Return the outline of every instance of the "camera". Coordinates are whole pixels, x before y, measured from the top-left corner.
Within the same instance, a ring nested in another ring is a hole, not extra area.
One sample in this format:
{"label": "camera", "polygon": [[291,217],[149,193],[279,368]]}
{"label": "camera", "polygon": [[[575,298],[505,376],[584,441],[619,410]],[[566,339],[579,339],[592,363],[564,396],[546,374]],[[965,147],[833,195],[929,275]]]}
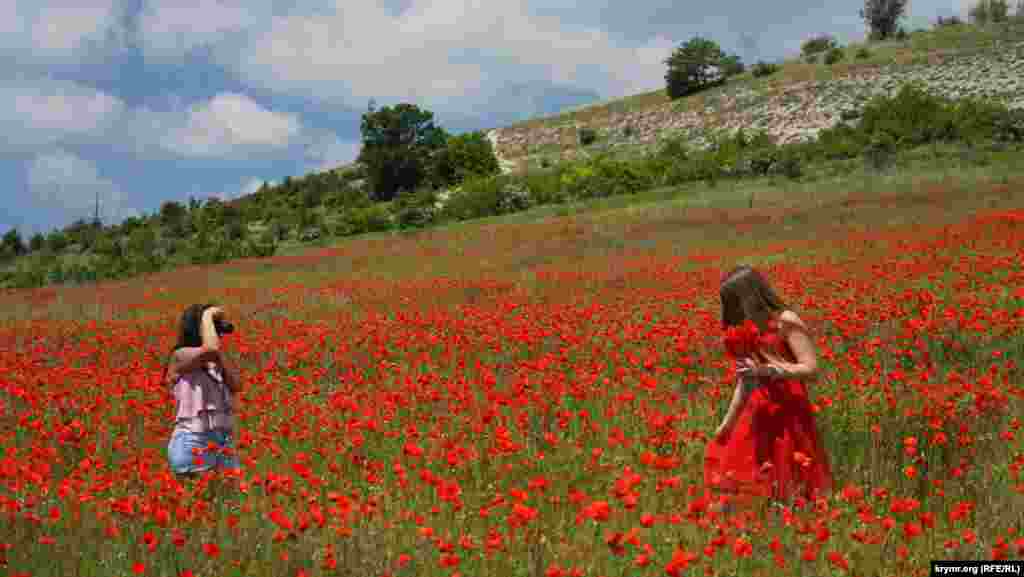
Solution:
{"label": "camera", "polygon": [[224,319],[214,319],[214,327],[218,335],[229,334],[234,333],[234,325],[229,322],[223,320]]}

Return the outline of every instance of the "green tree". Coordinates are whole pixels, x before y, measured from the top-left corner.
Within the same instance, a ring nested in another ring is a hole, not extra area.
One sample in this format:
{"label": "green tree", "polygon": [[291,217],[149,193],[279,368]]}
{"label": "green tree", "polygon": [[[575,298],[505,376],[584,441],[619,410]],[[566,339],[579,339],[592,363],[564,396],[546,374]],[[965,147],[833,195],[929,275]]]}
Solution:
{"label": "green tree", "polygon": [[864,20],[870,32],[871,37],[878,40],[885,40],[895,35],[899,19],[904,15],[908,0],[865,0],[864,8],[860,10],[860,15]]}
{"label": "green tree", "polygon": [[447,141],[447,132],[434,124],[433,113],[411,104],[402,103],[394,106],[369,111],[362,116],[361,126],[362,146],[358,159],[366,168],[368,180],[376,200],[389,201],[401,190],[409,191],[417,189],[428,177],[429,169],[436,161],[436,156],[444,147]]}
{"label": "green tree", "polygon": [[979,0],[978,3],[969,9],[969,16],[971,20],[977,24],[981,24],[1005,22],[1008,18],[1009,14],[1009,3],[1005,0]]}
{"label": "green tree", "polygon": [[24,243],[20,232],[15,228],[11,228],[0,240],[0,255],[4,258],[9,258],[22,255],[27,252],[27,248]]}
{"label": "green tree", "polygon": [[699,91],[725,78],[729,72],[734,72],[741,68],[738,56],[726,56],[716,42],[702,37],[695,37],[677,48],[665,62],[668,67],[665,77],[667,92],[671,99],[676,99]]}
{"label": "green tree", "polygon": [[501,170],[491,142],[482,132],[477,131],[450,137],[444,149],[439,152],[435,169],[435,184],[439,187],[457,185],[472,176],[488,176],[498,174]]}
{"label": "green tree", "polygon": [[163,226],[167,227],[171,234],[179,236],[184,234],[185,223],[188,213],[185,206],[180,203],[173,201],[167,201],[161,206],[160,213],[160,221]]}
{"label": "green tree", "polygon": [[29,247],[32,252],[40,251],[45,247],[46,241],[46,237],[41,233],[35,233],[31,238],[29,242]]}

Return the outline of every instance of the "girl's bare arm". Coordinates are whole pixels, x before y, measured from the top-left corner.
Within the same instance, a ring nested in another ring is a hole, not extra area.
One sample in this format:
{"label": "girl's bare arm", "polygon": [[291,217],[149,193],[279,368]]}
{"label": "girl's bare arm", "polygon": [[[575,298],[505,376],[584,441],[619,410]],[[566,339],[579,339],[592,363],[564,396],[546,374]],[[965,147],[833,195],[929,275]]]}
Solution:
{"label": "girl's bare arm", "polygon": [[786,311],[780,318],[780,323],[783,335],[797,359],[797,363],[790,363],[778,358],[772,358],[768,364],[784,371],[786,378],[803,379],[810,379],[816,376],[818,371],[817,359],[814,347],[805,324],[793,311]]}

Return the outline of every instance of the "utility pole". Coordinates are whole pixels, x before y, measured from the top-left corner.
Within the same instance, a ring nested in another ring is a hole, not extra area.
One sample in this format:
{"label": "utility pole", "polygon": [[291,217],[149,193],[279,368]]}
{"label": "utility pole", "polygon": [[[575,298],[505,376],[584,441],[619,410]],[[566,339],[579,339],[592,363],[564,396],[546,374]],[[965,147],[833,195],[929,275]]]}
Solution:
{"label": "utility pole", "polygon": [[95,228],[100,229],[99,208],[99,192],[97,187],[95,195],[95,208],[94,219],[93,223]]}

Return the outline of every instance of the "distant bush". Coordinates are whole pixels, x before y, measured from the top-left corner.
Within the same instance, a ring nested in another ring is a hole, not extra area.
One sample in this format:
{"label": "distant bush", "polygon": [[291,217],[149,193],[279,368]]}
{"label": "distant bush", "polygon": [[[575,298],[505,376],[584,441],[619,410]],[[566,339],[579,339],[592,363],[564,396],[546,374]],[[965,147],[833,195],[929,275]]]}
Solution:
{"label": "distant bush", "polygon": [[877,170],[881,170],[891,165],[894,158],[897,146],[896,140],[888,133],[883,132],[873,134],[864,151],[865,159],[871,168]]}
{"label": "distant bush", "polygon": [[532,205],[529,193],[521,180],[506,175],[495,177],[479,177],[467,180],[459,190],[453,191],[441,210],[440,218],[444,220],[455,220],[459,221],[499,215],[524,210]]}
{"label": "distant bush", "polygon": [[813,58],[820,53],[824,53],[837,47],[838,45],[834,37],[830,35],[819,35],[806,40],[801,46],[801,54],[806,58]]}
{"label": "distant bush", "polygon": [[429,188],[423,188],[413,192],[402,191],[396,196],[392,206],[392,212],[395,217],[395,222],[400,229],[421,228],[432,224],[437,216],[438,192]]}
{"label": "distant bush", "polygon": [[768,76],[773,74],[779,69],[778,65],[771,63],[767,63],[763,61],[758,61],[751,69],[753,76],[758,78]]}
{"label": "distant bush", "polygon": [[445,147],[437,153],[434,171],[434,185],[443,188],[459,184],[469,177],[474,176],[488,176],[500,173],[500,166],[491,142],[483,132],[478,131],[455,136],[449,137]]}
{"label": "distant bush", "polygon": [[597,133],[595,129],[588,127],[581,127],[578,132],[578,136],[580,144],[585,147],[594,143],[597,139]]}
{"label": "distant bush", "polygon": [[824,63],[830,66],[844,59],[845,55],[844,51],[840,48],[836,47],[831,49],[825,54],[824,59]]}
{"label": "distant bush", "polygon": [[595,198],[634,193],[650,186],[651,182],[647,173],[634,162],[613,159],[606,155],[600,155],[590,160],[567,166],[560,178],[562,186],[573,199]]}
{"label": "distant bush", "polygon": [[335,233],[339,236],[348,236],[389,230],[392,226],[391,218],[386,206],[382,204],[375,204],[370,206],[347,209],[340,213],[339,218],[335,226]]}
{"label": "distant bush", "polygon": [[865,47],[859,47],[855,53],[855,59],[862,60],[870,58],[871,52]]}

